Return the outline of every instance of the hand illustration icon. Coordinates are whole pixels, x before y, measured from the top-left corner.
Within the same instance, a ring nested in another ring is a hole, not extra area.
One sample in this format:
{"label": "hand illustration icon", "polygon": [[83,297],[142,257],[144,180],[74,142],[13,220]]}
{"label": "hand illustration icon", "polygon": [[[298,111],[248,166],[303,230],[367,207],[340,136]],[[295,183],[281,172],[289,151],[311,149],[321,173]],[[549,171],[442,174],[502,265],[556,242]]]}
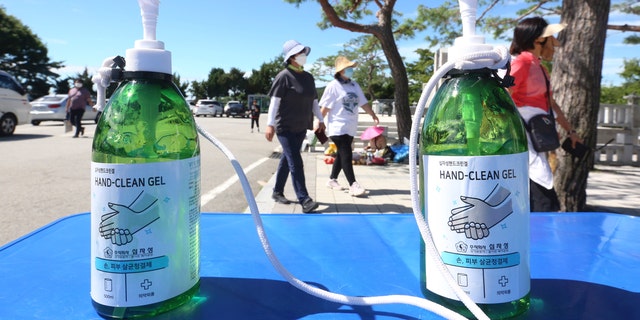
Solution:
{"label": "hand illustration icon", "polygon": [[509,191],[502,187],[496,186],[485,200],[472,197],[461,196],[460,198],[466,205],[453,209],[448,224],[451,230],[460,233],[464,233],[467,238],[476,240],[485,238],[490,234],[489,229],[490,229],[508,216],[513,212],[511,199],[507,199],[510,195]]}
{"label": "hand illustration icon", "polygon": [[159,210],[156,204],[157,200],[151,196],[145,194],[142,198],[143,192],[142,191],[130,206],[113,203],[108,203],[108,205],[113,211],[102,216],[99,231],[102,237],[106,239],[110,239],[111,243],[120,246],[132,242],[134,234],[147,226],[159,218]]}

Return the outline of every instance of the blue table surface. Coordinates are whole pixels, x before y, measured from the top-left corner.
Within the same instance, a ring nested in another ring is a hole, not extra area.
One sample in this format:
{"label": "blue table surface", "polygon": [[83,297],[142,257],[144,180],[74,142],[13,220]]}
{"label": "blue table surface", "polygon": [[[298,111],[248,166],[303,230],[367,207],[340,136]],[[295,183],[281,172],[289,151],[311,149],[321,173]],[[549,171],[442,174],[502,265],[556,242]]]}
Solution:
{"label": "blue table surface", "polygon": [[[640,319],[640,248],[638,241],[640,217],[603,213],[532,213],[531,218],[531,309],[519,319]],[[375,295],[398,294],[421,296],[419,281],[419,233],[413,216],[409,214],[380,215],[271,215],[262,215],[268,237],[277,255],[286,268],[298,278],[334,292],[352,295]],[[440,319],[436,315],[412,306],[392,305],[357,307],[328,302],[306,294],[287,283],[272,267],[263,251],[251,216],[246,214],[222,214],[204,213],[201,220],[201,286],[198,295],[184,306],[159,316],[154,319]],[[0,248],[0,319],[101,319],[92,308],[90,298],[90,214],[82,213],[59,220]]]}

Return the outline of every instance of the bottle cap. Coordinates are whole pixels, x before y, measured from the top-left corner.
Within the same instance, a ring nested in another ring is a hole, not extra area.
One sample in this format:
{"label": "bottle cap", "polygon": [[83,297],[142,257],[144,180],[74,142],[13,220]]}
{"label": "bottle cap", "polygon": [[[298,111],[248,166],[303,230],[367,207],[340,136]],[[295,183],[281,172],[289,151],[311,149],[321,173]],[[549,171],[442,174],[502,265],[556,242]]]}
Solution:
{"label": "bottle cap", "polygon": [[171,52],[164,49],[164,42],[156,40],[156,27],[159,8],[159,0],[138,0],[141,11],[144,35],[142,40],[135,41],[134,48],[126,49],[126,71],[139,71],[156,72],[168,74],[172,74],[171,59]]}

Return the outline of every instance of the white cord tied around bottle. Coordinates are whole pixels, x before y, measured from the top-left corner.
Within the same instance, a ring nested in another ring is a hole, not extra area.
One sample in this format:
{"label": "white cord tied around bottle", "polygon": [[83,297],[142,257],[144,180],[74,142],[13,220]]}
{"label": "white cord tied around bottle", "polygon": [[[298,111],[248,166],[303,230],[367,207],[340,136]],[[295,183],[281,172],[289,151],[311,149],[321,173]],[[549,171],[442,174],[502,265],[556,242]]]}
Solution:
{"label": "white cord tied around bottle", "polygon": [[[458,297],[477,319],[488,320],[490,319],[457,284],[442,261],[438,252],[433,242],[430,230],[422,215],[419,200],[417,176],[416,170],[417,138],[424,109],[429,95],[438,81],[452,69],[478,69],[485,68],[498,69],[504,67],[510,58],[506,47],[497,47],[491,51],[475,53],[463,56],[459,60],[446,63],[434,73],[421,95],[414,117],[411,130],[409,155],[410,165],[410,183],[413,212],[426,248],[450,286]],[[404,295],[394,295],[359,297],[344,295],[327,291],[310,285],[296,278],[282,265],[272,249],[268,239],[249,183],[240,164],[232,153],[214,137],[201,127],[196,124],[198,130],[204,137],[215,145],[230,161],[239,178],[255,224],[260,241],[267,256],[274,267],[290,284],[303,291],[314,296],[336,303],[351,305],[366,306],[384,304],[401,304],[412,305],[432,312],[447,319],[465,319],[462,315],[424,298]]]}
{"label": "white cord tied around bottle", "polygon": [[400,295],[395,295],[360,297],[344,295],[327,291],[310,285],[294,277],[281,263],[273,251],[266,234],[257,205],[248,181],[241,166],[233,154],[221,143],[214,137],[196,123],[198,130],[204,137],[215,145],[230,161],[239,178],[253,218],[255,223],[258,235],[264,250],[268,258],[276,270],[281,275],[291,284],[295,287],[307,293],[319,298],[336,303],[349,305],[366,306],[385,304],[401,304],[412,305],[432,312],[446,319],[467,319],[459,314],[442,306],[428,300],[414,296]]}
{"label": "white cord tied around bottle", "polygon": [[103,111],[106,103],[106,88],[111,84],[111,79],[112,69],[115,63],[114,60],[115,57],[109,57],[104,59],[102,65],[94,75],[93,74],[92,80],[95,84],[97,88],[97,96],[96,103],[94,107],[97,111]]}

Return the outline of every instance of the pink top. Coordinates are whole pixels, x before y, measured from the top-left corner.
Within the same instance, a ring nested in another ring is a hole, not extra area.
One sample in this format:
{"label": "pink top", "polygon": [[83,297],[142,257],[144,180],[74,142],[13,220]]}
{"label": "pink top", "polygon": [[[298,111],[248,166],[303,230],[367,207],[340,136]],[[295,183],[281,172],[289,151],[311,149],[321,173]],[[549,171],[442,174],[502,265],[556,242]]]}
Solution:
{"label": "pink top", "polygon": [[511,74],[515,79],[515,85],[510,88],[511,97],[517,107],[530,106],[539,108],[548,112],[548,105],[547,86],[546,82],[548,78],[548,73],[545,67],[540,64],[540,59],[536,57],[530,52],[524,51],[514,58],[511,62]]}
{"label": "pink top", "polygon": [[85,109],[85,107],[88,103],[89,99],[91,98],[90,93],[86,88],[74,88],[76,87],[70,89],[68,95],[68,99],[70,99],[70,110],[76,110]]}

